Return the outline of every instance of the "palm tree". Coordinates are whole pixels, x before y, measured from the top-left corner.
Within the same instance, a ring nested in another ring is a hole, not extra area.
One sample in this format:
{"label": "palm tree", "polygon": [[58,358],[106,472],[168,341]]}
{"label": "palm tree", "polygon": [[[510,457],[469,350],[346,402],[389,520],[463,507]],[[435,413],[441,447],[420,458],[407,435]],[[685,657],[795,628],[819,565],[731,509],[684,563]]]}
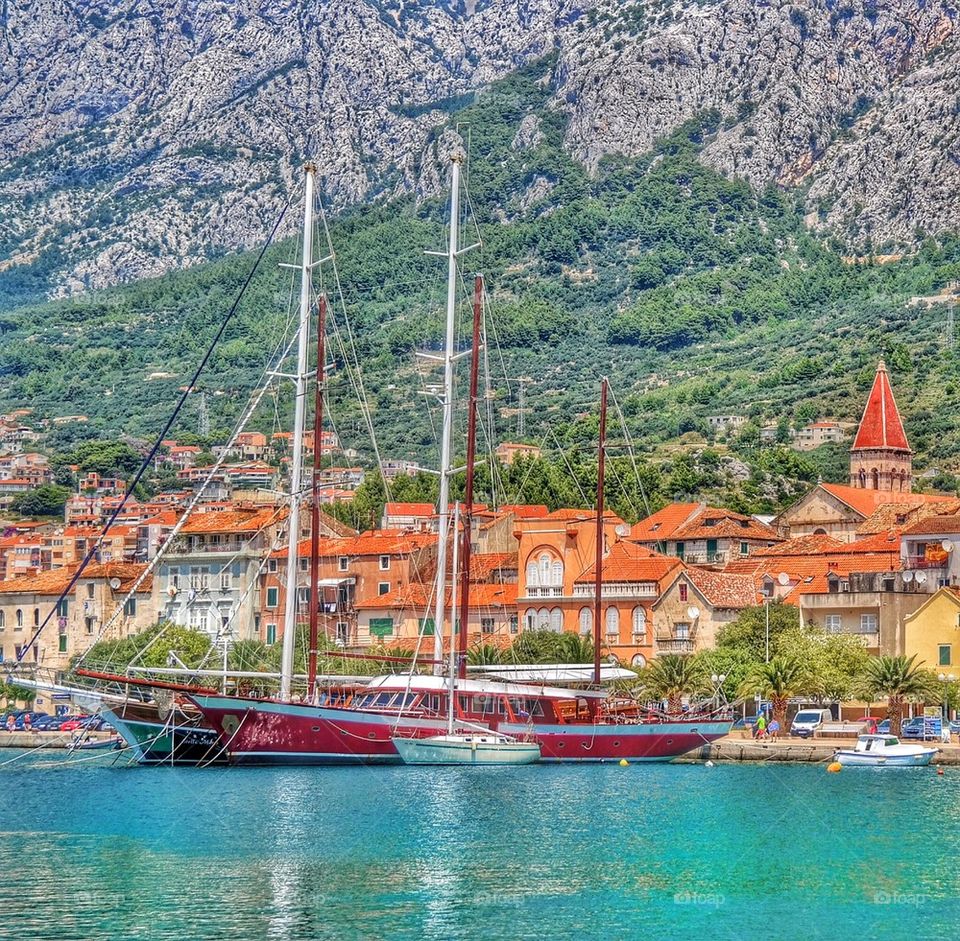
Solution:
{"label": "palm tree", "polygon": [[741,696],[759,695],[773,704],[773,719],[777,721],[781,728],[785,728],[788,703],[791,698],[817,692],[817,681],[806,663],[797,657],[781,655],[773,657],[769,662],[757,666],[744,682],[740,691]]}
{"label": "palm tree", "polygon": [[500,663],[500,649],[493,645],[488,643],[475,644],[468,649],[467,654],[467,662],[471,665],[495,665]]}
{"label": "palm tree", "polygon": [[903,655],[872,658],[867,664],[859,683],[858,694],[868,701],[883,698],[887,698],[887,717],[890,721],[891,734],[900,735],[904,706],[909,701],[938,701],[940,697],[937,680],[931,672],[915,665],[916,655],[909,658]]}
{"label": "palm tree", "polygon": [[709,689],[709,680],[706,669],[701,659],[697,655],[665,654],[651,661],[641,672],[639,690],[641,695],[649,700],[667,700],[667,712],[673,714],[681,712],[683,695],[695,695]]}

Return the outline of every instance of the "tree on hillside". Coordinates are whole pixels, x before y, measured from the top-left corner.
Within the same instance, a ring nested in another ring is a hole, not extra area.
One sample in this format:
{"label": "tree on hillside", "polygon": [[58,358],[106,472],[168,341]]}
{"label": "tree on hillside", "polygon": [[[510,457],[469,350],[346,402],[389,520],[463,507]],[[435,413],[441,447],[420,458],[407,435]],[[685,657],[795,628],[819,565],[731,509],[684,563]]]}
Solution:
{"label": "tree on hillside", "polygon": [[890,721],[891,734],[900,735],[904,709],[907,702],[938,702],[942,693],[937,679],[931,671],[923,669],[916,662],[916,655],[909,658],[901,655],[870,658],[858,685],[858,694],[869,703],[880,698],[887,698],[887,717]]}
{"label": "tree on hillside", "polygon": [[55,484],[46,484],[18,495],[12,501],[11,507],[14,511],[26,516],[62,516],[64,511],[65,503],[71,492],[69,488]]}
{"label": "tree on hillside", "polygon": [[790,699],[800,696],[813,694],[819,691],[819,683],[810,666],[798,657],[779,655],[772,658],[769,662],[757,665],[741,688],[740,693],[744,697],[759,695],[773,704],[773,719],[779,722],[781,729],[785,728],[788,703]]}
{"label": "tree on hillside", "polygon": [[139,467],[142,460],[140,454],[127,443],[118,441],[95,440],[84,442],[77,446],[68,463],[77,464],[82,472],[95,472],[103,476],[130,477]]}

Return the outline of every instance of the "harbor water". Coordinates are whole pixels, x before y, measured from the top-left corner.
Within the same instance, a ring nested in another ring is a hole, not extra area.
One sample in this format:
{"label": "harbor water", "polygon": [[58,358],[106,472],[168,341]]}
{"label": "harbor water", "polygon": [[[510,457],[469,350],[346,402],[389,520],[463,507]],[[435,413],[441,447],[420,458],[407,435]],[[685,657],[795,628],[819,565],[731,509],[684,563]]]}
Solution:
{"label": "harbor water", "polygon": [[829,775],[822,765],[748,764],[607,765],[470,768],[191,769],[110,767],[43,754],[12,762],[7,751],[0,774],[0,937],[12,939],[148,939],[479,938],[769,938],[956,938],[960,911],[960,769],[852,769]]}

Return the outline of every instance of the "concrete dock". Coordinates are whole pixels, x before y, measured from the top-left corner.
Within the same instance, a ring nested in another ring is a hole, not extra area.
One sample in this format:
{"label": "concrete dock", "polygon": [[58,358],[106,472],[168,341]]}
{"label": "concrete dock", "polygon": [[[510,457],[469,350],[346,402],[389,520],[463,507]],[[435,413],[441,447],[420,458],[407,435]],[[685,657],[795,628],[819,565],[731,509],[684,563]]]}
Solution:
{"label": "concrete dock", "polygon": [[[0,748],[32,749],[41,747],[50,748],[67,748],[75,738],[76,733],[56,731],[45,732],[29,731],[0,731]],[[102,741],[116,737],[116,732],[89,732],[83,736],[83,741]]]}

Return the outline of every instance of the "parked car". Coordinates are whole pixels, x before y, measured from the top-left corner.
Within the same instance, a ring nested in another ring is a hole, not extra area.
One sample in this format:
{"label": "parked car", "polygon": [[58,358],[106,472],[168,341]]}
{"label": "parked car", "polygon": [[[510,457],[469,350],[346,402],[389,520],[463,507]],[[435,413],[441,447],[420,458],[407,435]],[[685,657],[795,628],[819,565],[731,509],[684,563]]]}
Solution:
{"label": "parked car", "polygon": [[833,721],[830,709],[813,709],[803,708],[795,715],[790,730],[792,735],[804,738],[813,736],[825,723]]}
{"label": "parked car", "polygon": [[890,733],[890,719],[884,719],[877,727],[877,734],[883,734],[885,735]]}
{"label": "parked car", "polygon": [[921,717],[913,717],[902,725],[900,738],[906,740],[916,739],[920,740],[937,739],[941,737],[942,720],[938,717]]}

